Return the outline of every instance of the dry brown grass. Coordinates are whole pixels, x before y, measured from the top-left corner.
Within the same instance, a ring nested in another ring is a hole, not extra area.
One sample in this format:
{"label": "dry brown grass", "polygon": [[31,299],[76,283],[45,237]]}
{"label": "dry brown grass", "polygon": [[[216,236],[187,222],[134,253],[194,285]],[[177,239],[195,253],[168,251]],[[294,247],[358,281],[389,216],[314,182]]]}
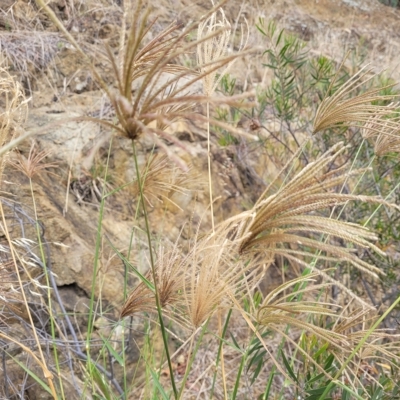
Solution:
{"label": "dry brown grass", "polygon": [[[5,68],[0,68],[0,148],[2,148],[17,135],[18,131],[25,123],[27,116],[28,107],[21,84],[14,79],[12,77]],[[8,151],[0,157],[0,182],[5,163],[9,156]]]}
{"label": "dry brown grass", "polygon": [[3,32],[0,39],[0,51],[4,53],[9,63],[20,75],[28,84],[31,88],[31,80],[35,80],[40,72],[45,71],[55,58],[60,48],[67,43],[62,39],[58,33],[36,31],[34,35],[29,31],[17,31],[15,32]]}
{"label": "dry brown grass", "polygon": [[[21,273],[19,269],[19,265],[23,264],[21,257],[16,248],[17,247],[10,235],[2,201],[0,201],[1,230],[7,245],[7,253],[9,253],[9,260],[4,264],[12,267],[14,270],[17,290],[20,295],[20,303],[26,313],[26,317],[29,322],[34,340],[38,348],[38,356],[23,343],[0,331],[0,337],[16,344],[28,354],[30,354],[41,369],[53,396],[56,398],[56,393],[53,381],[53,375],[49,368],[40,344],[39,337],[34,324],[32,313],[29,306]],[[0,68],[0,105],[1,109],[0,120],[0,149],[3,150],[12,140],[26,120],[27,114],[27,102],[20,84],[13,79],[6,70]],[[9,154],[7,150],[3,153],[0,162],[0,179],[2,183],[2,173]],[[8,296],[12,300],[13,296],[6,287],[1,287],[5,292],[5,300]],[[3,285],[7,286],[7,281],[0,281],[0,287]]]}
{"label": "dry brown grass", "polygon": [[[258,338],[268,353],[272,346],[260,337],[264,329],[269,329],[284,337],[289,345],[299,350],[308,362],[315,363],[293,338],[305,331],[330,347],[342,361],[347,357],[365,332],[354,334],[355,329],[366,321],[364,312],[354,315],[338,312],[338,307],[330,301],[327,289],[334,283],[364,305],[365,301],[329,276],[330,271],[322,270],[326,264],[350,265],[376,279],[380,269],[358,257],[357,248],[384,254],[376,244],[377,236],[360,225],[328,217],[338,207],[353,201],[373,202],[393,206],[381,199],[360,195],[341,194],[340,189],[347,180],[363,171],[347,172],[348,164],[333,169],[345,150],[338,144],[301,170],[282,178],[284,172],[272,182],[252,208],[212,227],[212,231],[202,234],[197,232],[189,238],[188,251],[184,251],[178,242],[171,245],[162,242],[156,255],[153,271],[144,276],[125,302],[121,313],[122,317],[144,312],[152,314],[160,306],[169,320],[188,328],[190,334],[205,326],[217,311],[236,308],[254,336]],[[200,121],[210,121],[209,117],[193,116],[193,105],[217,100],[209,98],[218,82],[216,72],[229,65],[236,56],[226,56],[228,26],[223,11],[219,23],[214,9],[201,20],[198,41],[186,43],[188,30],[175,23],[146,39],[156,22],[149,22],[149,11],[143,9],[144,2],[139,1],[134,9],[132,22],[125,42],[125,25],[121,30],[120,54],[116,55],[111,47],[107,48],[107,55],[114,74],[115,87],[107,86],[98,74],[94,73],[113,105],[117,121],[100,121],[133,141],[149,134],[157,145],[173,156],[162,138],[178,144],[177,140],[165,131],[177,118],[196,118]],[[378,107],[369,103],[387,99],[374,90],[350,100],[346,96],[365,82],[365,71],[350,79],[335,95],[324,99],[315,119],[314,132],[344,124],[357,125],[366,124],[366,131],[377,132],[385,124],[376,118],[374,127],[368,127],[372,116],[385,116],[394,110],[391,106]],[[170,199],[171,193],[187,193],[189,184],[185,174],[174,168],[166,156],[152,155],[139,174],[141,178],[134,184],[134,195],[142,195],[144,214],[148,205],[153,205],[161,199]],[[255,287],[265,271],[278,257],[314,270],[311,274],[291,280],[265,294],[259,305],[252,301]],[[30,177],[53,164],[41,164],[48,152],[35,153],[33,146],[27,161],[21,158],[14,165]],[[175,64],[179,57],[191,52],[196,48],[202,49],[206,57],[200,57],[200,72]],[[373,341],[363,348],[363,356],[381,351],[389,358],[392,350],[384,351]],[[206,96],[199,96],[186,92],[199,80],[205,81]],[[334,330],[321,326],[323,318],[335,321]],[[230,359],[233,372],[242,353]],[[208,21],[211,27],[205,36],[200,36]],[[305,298],[293,300],[293,289],[300,285],[295,294]],[[322,292],[327,297],[325,302],[317,298]],[[278,362],[282,376],[290,379]],[[286,334],[286,324],[292,327],[293,332]],[[249,305],[246,310],[242,304],[244,297]],[[222,368],[222,380],[226,387],[225,376]],[[214,367],[214,358],[209,364],[210,370]],[[385,337],[377,333],[374,340]],[[149,238],[152,233],[146,225]],[[88,65],[94,60],[87,58]]]}

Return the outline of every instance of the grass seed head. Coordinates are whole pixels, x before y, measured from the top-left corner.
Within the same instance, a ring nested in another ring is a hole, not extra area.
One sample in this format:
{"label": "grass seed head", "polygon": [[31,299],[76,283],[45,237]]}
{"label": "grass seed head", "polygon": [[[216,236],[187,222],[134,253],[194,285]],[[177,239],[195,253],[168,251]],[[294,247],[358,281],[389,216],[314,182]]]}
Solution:
{"label": "grass seed head", "polygon": [[[221,6],[218,10],[213,13],[205,20],[199,24],[197,38],[199,43],[197,46],[197,56],[203,83],[203,88],[204,94],[208,97],[212,96],[224,75],[227,73],[236,58],[231,59],[227,58],[229,51],[229,43],[232,37],[232,30],[231,26]],[[242,30],[241,39],[237,55],[243,50],[247,43],[249,32],[247,28],[247,34]],[[222,72],[218,70],[223,67]],[[217,78],[217,73],[220,76]]]}
{"label": "grass seed head", "polygon": [[350,95],[375,77],[371,69],[364,67],[357,73],[351,77],[331,95],[329,94],[336,80],[333,79],[325,97],[318,108],[313,125],[313,132],[316,133],[328,129],[340,126],[352,126],[361,127],[370,122],[371,117],[376,118],[384,117],[395,111],[396,105],[382,105],[389,101],[393,101],[396,95],[385,95],[381,94],[382,90],[394,86],[393,84],[383,87],[374,88],[352,97]]}
{"label": "grass seed head", "polygon": [[[179,302],[184,284],[183,283],[184,276],[183,267],[184,257],[179,246],[175,243],[173,247],[169,249],[162,245],[158,250],[157,261],[155,267],[157,281],[152,290],[143,280],[129,296],[125,303],[121,312],[121,317],[132,315],[138,312],[156,312],[156,306],[155,295],[154,291],[156,286],[161,306],[164,309],[170,306],[174,306]],[[150,270],[146,275],[146,279],[152,283],[152,274]]]}
{"label": "grass seed head", "polygon": [[382,251],[373,244],[377,237],[365,227],[355,224],[317,214],[321,211],[342,205],[350,201],[380,201],[378,199],[360,195],[342,194],[336,190],[352,175],[361,171],[354,171],[350,174],[344,172],[344,167],[330,171],[326,168],[345,150],[339,144],[309,164],[285,183],[273,194],[267,195],[271,188],[271,184],[253,208],[254,218],[249,222],[244,231],[245,236],[240,245],[239,252],[243,254],[250,252],[268,252],[269,255],[282,256],[289,261],[293,261],[305,266],[315,257],[328,262],[347,262],[365,273],[375,277],[381,272],[378,268],[359,258],[350,246],[341,246],[341,242],[382,253]]}
{"label": "grass seed head", "polygon": [[[144,197],[149,205],[153,207],[154,201],[172,201],[171,198],[174,193],[178,193],[188,195],[201,183],[199,179],[198,175],[194,174],[190,166],[186,171],[176,167],[165,154],[152,154],[145,165],[142,168],[140,175],[142,177],[143,193]],[[137,181],[134,181],[133,192],[134,196],[139,195],[139,186]]]}
{"label": "grass seed head", "polygon": [[[390,118],[386,118],[379,115],[372,116],[363,128],[362,133],[363,137],[373,142],[375,153],[379,156],[392,152],[400,153],[400,118],[398,115],[398,111],[397,111],[394,117]],[[400,106],[397,103],[395,107]],[[391,109],[394,105],[390,105]]]}
{"label": "grass seed head", "polygon": [[22,172],[31,180],[35,175],[42,173],[50,173],[47,168],[53,168],[57,167],[57,163],[45,163],[42,161],[52,153],[48,150],[44,150],[39,152],[37,151],[35,142],[32,143],[29,153],[28,158],[25,158],[22,154],[18,153],[15,161],[9,161],[10,165]]}

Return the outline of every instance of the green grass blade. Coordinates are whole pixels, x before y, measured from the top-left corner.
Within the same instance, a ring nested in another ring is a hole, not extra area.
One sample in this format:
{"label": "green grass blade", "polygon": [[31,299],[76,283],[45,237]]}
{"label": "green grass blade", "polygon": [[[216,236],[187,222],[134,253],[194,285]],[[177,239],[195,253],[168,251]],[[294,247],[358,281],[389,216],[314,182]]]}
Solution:
{"label": "green grass blade", "polygon": [[43,389],[51,395],[52,395],[52,393],[48,385],[32,371],[26,366],[19,361],[11,355],[12,354],[7,353],[10,358],[14,360],[20,367],[38,383]]}

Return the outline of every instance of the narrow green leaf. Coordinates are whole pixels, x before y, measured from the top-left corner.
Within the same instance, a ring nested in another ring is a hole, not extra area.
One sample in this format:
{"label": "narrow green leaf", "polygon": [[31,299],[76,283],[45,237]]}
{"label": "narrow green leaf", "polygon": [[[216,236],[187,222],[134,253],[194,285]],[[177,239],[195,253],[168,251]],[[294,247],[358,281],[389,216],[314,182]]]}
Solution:
{"label": "narrow green leaf", "polygon": [[26,366],[19,361],[10,354],[7,351],[7,355],[11,357],[20,367],[38,383],[43,389],[51,395],[52,395],[52,393],[48,385],[32,371]]}
{"label": "narrow green leaf", "polygon": [[283,28],[280,32],[276,41],[276,46],[278,46],[282,38],[284,32]]}
{"label": "narrow green leaf", "polygon": [[333,354],[330,354],[327,359],[324,366],[324,370],[327,371],[329,370],[327,369],[330,369],[332,365],[335,358]]}
{"label": "narrow green leaf", "polygon": [[240,346],[234,337],[232,333],[230,333],[231,338],[237,350],[240,350],[238,351],[242,352],[242,350]]}
{"label": "narrow green leaf", "polygon": [[283,351],[281,349],[281,353],[282,359],[289,374],[293,379],[295,382],[299,383],[297,378],[288,361],[285,356]]}
{"label": "narrow green leaf", "polygon": [[104,396],[106,400],[112,400],[112,398],[108,385],[106,384],[103,376],[92,362],[88,358],[88,374],[95,384],[96,383],[99,389]]}
{"label": "narrow green leaf", "polygon": [[112,347],[108,339],[102,335],[100,332],[100,336],[108,350],[112,356],[118,363],[118,364],[122,366],[124,365],[124,361],[117,351]]}
{"label": "narrow green leaf", "polygon": [[349,393],[349,399],[354,400],[365,400],[365,397],[362,397],[355,392],[349,387],[338,381],[335,381],[335,384],[340,387],[345,391]]}
{"label": "narrow green leaf", "polygon": [[151,291],[155,292],[155,290],[154,285],[139,272],[136,268],[132,266],[128,260],[124,257],[124,255],[117,250],[108,238],[107,239],[108,241],[113,250],[114,250],[119,258],[128,266],[132,269],[132,270],[138,277]]}
{"label": "narrow green leaf", "polygon": [[160,382],[159,381],[157,374],[150,368],[150,372],[153,378],[153,380],[163,399],[165,400],[169,400],[169,398],[167,394],[165,392]]}

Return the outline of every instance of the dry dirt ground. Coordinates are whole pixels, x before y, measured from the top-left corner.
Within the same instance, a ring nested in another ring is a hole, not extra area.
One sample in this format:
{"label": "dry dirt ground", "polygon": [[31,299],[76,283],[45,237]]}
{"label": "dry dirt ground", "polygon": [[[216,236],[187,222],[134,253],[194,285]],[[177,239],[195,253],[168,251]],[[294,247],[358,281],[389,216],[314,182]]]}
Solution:
{"label": "dry dirt ground", "polygon": [[[51,172],[34,178],[34,194],[43,231],[43,238],[48,244],[49,259],[66,311],[75,313],[78,326],[84,326],[89,294],[91,290],[94,254],[99,208],[99,189],[102,185],[110,137],[108,130],[88,121],[71,121],[77,117],[109,113],[108,104],[78,54],[31,0],[0,0],[0,64],[9,66],[12,73],[24,85],[29,102],[29,116],[22,130],[35,133],[32,138],[39,148],[52,151],[46,161],[58,164]],[[250,34],[248,45],[259,49],[251,57],[237,64],[231,72],[244,89],[266,81],[261,64],[265,44],[254,28],[257,18],[272,19],[304,40],[313,54],[323,54],[340,62],[348,49],[360,49],[358,62],[369,63],[377,70],[385,69],[392,78],[400,80],[400,10],[385,6],[375,0],[228,0],[225,7],[227,16],[234,24],[237,15],[244,15],[249,22]],[[125,253],[128,249],[135,219],[135,201],[130,186],[107,199],[102,228],[101,264],[98,276],[97,294],[101,297],[109,319],[117,321],[124,294],[124,266],[108,243]],[[122,16],[121,1],[106,1],[50,0],[51,6],[67,28],[94,58],[96,66],[109,85],[113,85],[110,67],[104,60],[104,41],[117,48]],[[214,196],[219,198],[216,204],[216,214],[218,221],[251,203],[265,184],[267,162],[246,157],[245,167],[236,154],[244,149],[219,147],[213,143]],[[183,236],[188,224],[201,220],[205,229],[211,222],[204,216],[207,205],[207,193],[189,198],[178,197],[174,200],[184,211],[171,204],[167,206],[155,202],[149,215],[154,235],[175,241],[183,229]],[[10,221],[22,223],[13,230],[16,236],[36,241],[32,200],[28,178],[9,167],[6,171],[4,190],[9,203],[5,204]],[[201,172],[201,178],[206,181],[207,161],[205,131],[184,123],[174,126],[174,132],[185,144],[186,150],[177,147],[174,151]],[[205,0],[163,0],[154,10],[154,15],[159,17],[154,29],[159,29],[175,19],[180,19],[184,24],[210,9],[210,2]],[[134,172],[131,144],[126,138],[113,137],[109,170],[110,189],[133,180]],[[135,262],[146,264],[145,250],[139,240],[134,254]],[[19,152],[26,157],[32,142],[28,140],[17,147]],[[141,159],[143,163],[152,146],[142,142]],[[108,329],[99,320],[96,330]]]}

